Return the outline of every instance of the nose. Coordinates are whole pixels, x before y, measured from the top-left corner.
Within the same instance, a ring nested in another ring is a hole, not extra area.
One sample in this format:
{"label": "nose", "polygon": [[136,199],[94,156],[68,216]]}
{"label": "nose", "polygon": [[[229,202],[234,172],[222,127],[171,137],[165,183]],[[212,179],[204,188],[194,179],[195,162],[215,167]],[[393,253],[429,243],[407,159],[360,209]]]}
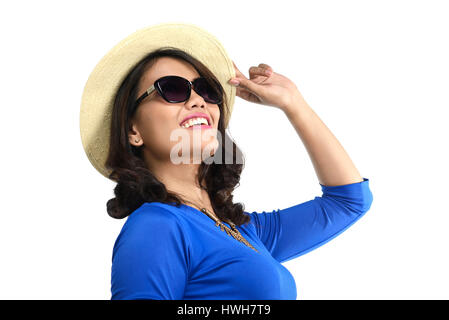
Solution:
{"label": "nose", "polygon": [[195,107],[199,107],[204,108],[206,105],[206,103],[203,97],[198,94],[193,88],[193,86],[192,85],[191,93],[189,98],[186,102],[186,103],[190,108]]}

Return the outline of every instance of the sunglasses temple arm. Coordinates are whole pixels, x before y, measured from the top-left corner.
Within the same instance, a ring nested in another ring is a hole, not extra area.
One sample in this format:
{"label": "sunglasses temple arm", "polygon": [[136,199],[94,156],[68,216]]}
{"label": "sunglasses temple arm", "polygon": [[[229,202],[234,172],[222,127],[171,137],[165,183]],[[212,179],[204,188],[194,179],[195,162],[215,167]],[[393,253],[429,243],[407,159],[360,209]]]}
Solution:
{"label": "sunglasses temple arm", "polygon": [[136,106],[145,98],[151,94],[155,89],[154,84],[149,88],[148,88],[144,94],[143,94],[136,100],[135,105]]}
{"label": "sunglasses temple arm", "polygon": [[148,88],[146,92],[148,96],[149,95],[153,92],[152,91],[156,90],[155,89],[154,84],[149,88]]}

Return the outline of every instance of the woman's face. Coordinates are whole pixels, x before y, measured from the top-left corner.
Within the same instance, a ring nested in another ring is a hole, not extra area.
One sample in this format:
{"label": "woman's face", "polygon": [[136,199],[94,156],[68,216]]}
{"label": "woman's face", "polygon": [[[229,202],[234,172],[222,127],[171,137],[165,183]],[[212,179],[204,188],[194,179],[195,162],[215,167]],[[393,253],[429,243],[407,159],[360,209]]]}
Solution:
{"label": "woman's face", "polygon": [[[194,148],[200,151],[212,149],[203,159],[213,155],[218,146],[217,133],[220,111],[217,104],[208,103],[192,89],[190,97],[187,101],[179,103],[170,103],[164,100],[156,90],[140,102],[131,122],[132,130],[128,133],[131,145],[143,147],[146,160],[153,161],[166,161],[169,157],[172,161],[177,157],[186,156],[186,151],[190,152],[190,157],[186,158],[190,164]],[[160,57],[144,74],[139,83],[137,97],[139,97],[161,77],[169,75],[175,75],[183,77],[191,81],[200,76],[193,66],[185,61],[169,57]],[[183,128],[181,124],[185,118],[194,113],[200,113],[209,119],[211,128],[207,129],[195,127]],[[181,140],[183,143],[184,149],[182,149]],[[172,141],[169,139],[173,134]],[[141,141],[136,143],[136,139]]]}

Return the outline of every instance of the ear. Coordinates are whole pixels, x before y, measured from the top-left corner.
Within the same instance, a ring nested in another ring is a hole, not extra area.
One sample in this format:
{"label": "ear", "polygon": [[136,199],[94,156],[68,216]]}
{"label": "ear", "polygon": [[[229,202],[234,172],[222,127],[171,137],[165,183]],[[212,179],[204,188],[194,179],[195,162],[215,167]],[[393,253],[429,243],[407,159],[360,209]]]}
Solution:
{"label": "ear", "polygon": [[135,124],[131,122],[128,134],[129,143],[134,146],[139,147],[142,145],[143,145],[143,140],[138,129],[137,128],[136,124]]}

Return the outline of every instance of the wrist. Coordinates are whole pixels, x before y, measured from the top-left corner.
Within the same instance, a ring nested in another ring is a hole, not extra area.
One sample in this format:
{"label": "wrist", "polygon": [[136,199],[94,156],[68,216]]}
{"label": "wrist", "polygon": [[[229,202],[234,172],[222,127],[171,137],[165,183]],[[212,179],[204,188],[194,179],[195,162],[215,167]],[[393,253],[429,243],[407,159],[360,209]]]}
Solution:
{"label": "wrist", "polygon": [[300,110],[305,108],[309,106],[299,91],[297,91],[292,97],[289,103],[288,103],[282,107],[282,109],[288,118],[290,118],[299,112],[300,112]]}

